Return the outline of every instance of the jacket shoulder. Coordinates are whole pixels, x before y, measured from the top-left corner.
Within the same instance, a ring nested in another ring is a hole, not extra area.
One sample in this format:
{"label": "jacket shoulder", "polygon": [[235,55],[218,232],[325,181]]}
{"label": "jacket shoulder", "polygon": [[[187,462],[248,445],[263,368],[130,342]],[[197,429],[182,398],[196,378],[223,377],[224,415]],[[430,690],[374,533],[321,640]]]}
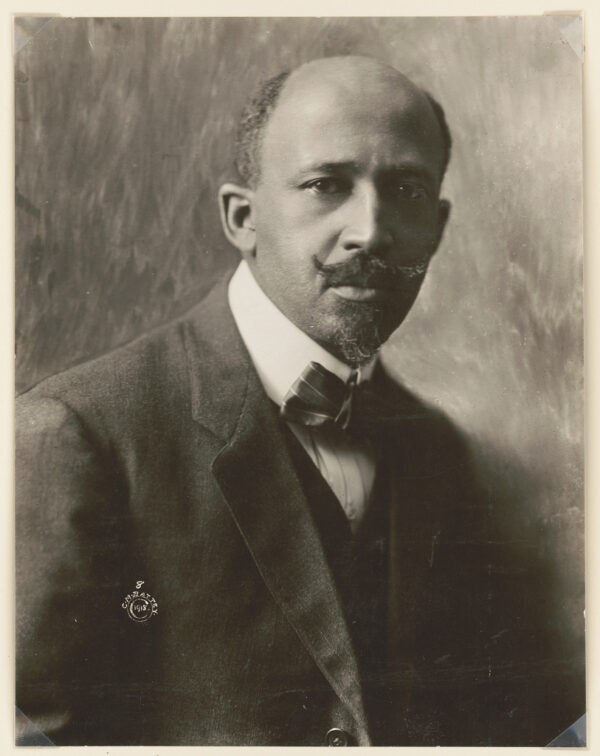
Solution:
{"label": "jacket shoulder", "polygon": [[181,350],[186,319],[180,318],[144,334],[127,343],[99,356],[53,375],[28,388],[19,395],[18,401],[33,399],[44,396],[60,399],[70,399],[75,403],[93,401],[95,396],[109,398],[137,389],[149,371],[156,377],[157,369],[165,357]]}
{"label": "jacket shoulder", "polygon": [[420,454],[424,461],[446,456],[446,455],[467,457],[470,445],[466,434],[444,411],[407,388],[388,372],[385,367],[381,367],[376,376],[377,385],[385,399],[386,404],[390,407],[392,426],[396,431],[400,440],[404,437],[413,449],[414,455]]}
{"label": "jacket shoulder", "polygon": [[219,332],[227,306],[224,279],[205,298],[181,316],[142,335],[102,355],[49,377],[22,392],[17,398],[17,407],[37,402],[41,398],[58,400],[79,414],[103,415],[112,411],[129,415],[136,408],[152,411],[161,402],[169,403],[185,397],[189,403],[190,371],[195,368],[188,363],[191,352],[206,366],[206,373],[210,379],[210,365],[215,361],[223,338]]}

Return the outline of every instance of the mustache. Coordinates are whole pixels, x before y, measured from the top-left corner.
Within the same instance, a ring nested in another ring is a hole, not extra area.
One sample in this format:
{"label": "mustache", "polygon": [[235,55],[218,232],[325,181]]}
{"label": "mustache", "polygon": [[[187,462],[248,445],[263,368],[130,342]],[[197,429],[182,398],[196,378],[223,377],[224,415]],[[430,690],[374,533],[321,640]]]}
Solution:
{"label": "mustache", "polygon": [[368,253],[359,252],[347,260],[339,263],[326,264],[321,262],[314,254],[312,260],[317,270],[323,276],[330,287],[345,286],[353,286],[363,288],[373,288],[392,289],[401,288],[414,279],[422,278],[427,271],[429,260],[418,262],[412,265],[401,265],[390,263]]}

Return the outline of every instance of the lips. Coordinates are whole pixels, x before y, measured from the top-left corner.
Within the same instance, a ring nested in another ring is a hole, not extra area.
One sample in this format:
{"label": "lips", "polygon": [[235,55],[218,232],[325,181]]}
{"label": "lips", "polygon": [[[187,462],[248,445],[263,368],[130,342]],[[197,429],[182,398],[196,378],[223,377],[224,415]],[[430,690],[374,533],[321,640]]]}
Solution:
{"label": "lips", "polygon": [[329,287],[347,287],[359,289],[386,290],[397,290],[405,281],[403,276],[400,281],[398,275],[392,275],[391,277],[389,273],[385,275],[380,274],[360,277],[355,276],[341,277],[333,277],[328,280]]}
{"label": "lips", "polygon": [[358,302],[374,302],[387,301],[391,298],[397,296],[399,290],[396,288],[380,288],[346,285],[337,285],[329,288],[339,297],[346,300]]}

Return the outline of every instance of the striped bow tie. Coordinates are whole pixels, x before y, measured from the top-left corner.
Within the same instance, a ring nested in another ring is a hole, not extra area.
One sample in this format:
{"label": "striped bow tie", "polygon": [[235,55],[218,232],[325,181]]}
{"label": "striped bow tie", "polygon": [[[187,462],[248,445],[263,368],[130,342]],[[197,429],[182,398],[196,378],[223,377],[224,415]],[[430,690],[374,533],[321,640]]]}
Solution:
{"label": "striped bow tie", "polygon": [[352,408],[352,400],[358,377],[358,370],[352,370],[349,379],[345,382],[317,362],[310,362],[285,396],[279,413],[286,421],[314,427],[318,427],[330,423],[334,423],[344,429],[349,425]]}

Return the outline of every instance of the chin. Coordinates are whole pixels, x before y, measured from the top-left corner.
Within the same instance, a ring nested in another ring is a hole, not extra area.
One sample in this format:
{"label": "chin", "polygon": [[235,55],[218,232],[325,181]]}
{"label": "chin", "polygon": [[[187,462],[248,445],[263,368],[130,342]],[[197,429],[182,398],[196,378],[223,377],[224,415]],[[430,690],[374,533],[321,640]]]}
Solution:
{"label": "chin", "polygon": [[410,307],[392,307],[373,304],[345,302],[341,308],[344,312],[337,312],[335,317],[328,321],[329,328],[325,345],[348,364],[357,367],[370,361],[392,334],[400,325],[408,313]]}

